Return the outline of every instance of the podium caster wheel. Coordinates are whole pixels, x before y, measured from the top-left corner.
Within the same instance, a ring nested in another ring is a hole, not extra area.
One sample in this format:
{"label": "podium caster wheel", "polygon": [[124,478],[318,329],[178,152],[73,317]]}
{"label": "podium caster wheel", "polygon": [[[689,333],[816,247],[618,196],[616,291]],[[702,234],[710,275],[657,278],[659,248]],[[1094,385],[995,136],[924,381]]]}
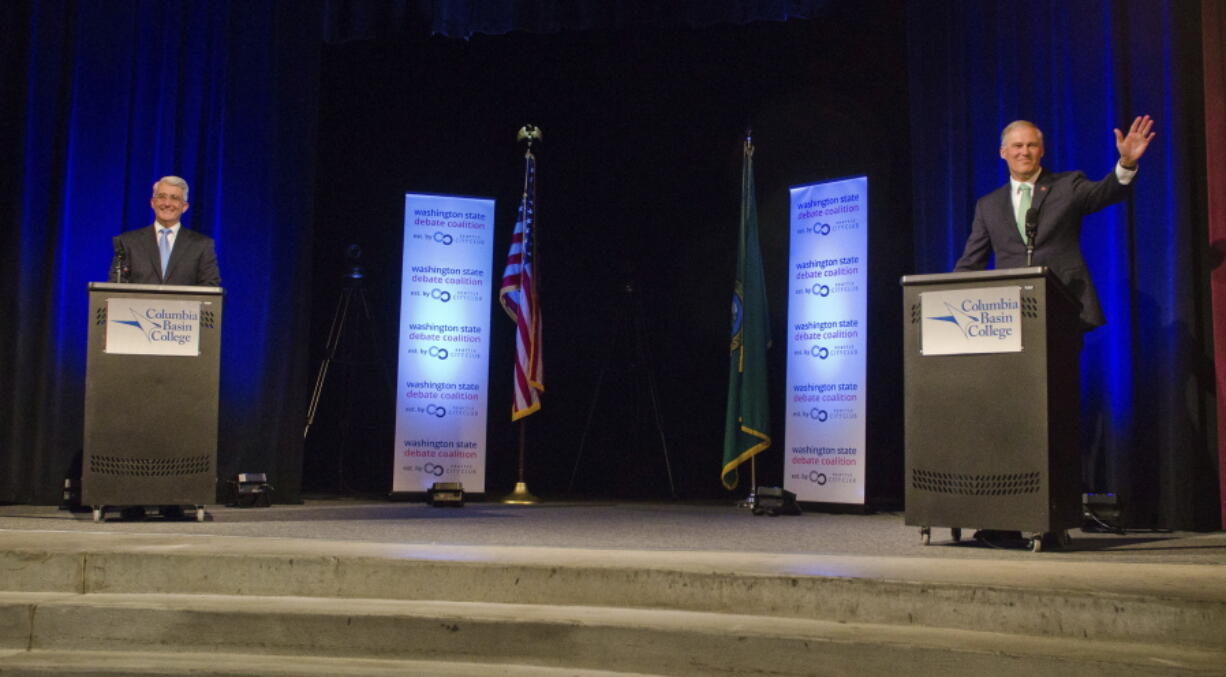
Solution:
{"label": "podium caster wheel", "polygon": [[961,528],[955,527],[951,529],[951,537],[954,542],[961,542],[962,538],[962,532]]}
{"label": "podium caster wheel", "polygon": [[96,522],[100,522],[104,521],[105,511],[105,506],[94,506],[92,511],[93,521]]}
{"label": "podium caster wheel", "polygon": [[931,539],[931,531],[930,527],[921,527],[920,533],[922,545],[926,546],[930,545]]}
{"label": "podium caster wheel", "polygon": [[196,506],[196,521],[201,522],[205,521],[205,511],[204,506]]}
{"label": "podium caster wheel", "polygon": [[1030,548],[1032,552],[1037,553],[1042,552],[1043,548],[1043,534],[1036,534],[1031,537],[1030,542]]}

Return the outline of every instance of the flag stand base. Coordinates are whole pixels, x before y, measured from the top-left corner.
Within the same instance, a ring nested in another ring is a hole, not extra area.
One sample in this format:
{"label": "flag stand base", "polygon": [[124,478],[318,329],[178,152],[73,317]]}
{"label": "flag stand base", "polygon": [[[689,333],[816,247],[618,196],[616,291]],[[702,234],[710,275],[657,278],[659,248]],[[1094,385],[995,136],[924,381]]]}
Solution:
{"label": "flag stand base", "polygon": [[529,492],[525,482],[517,482],[514,490],[501,501],[505,504],[522,505],[529,505],[539,503],[539,499]]}

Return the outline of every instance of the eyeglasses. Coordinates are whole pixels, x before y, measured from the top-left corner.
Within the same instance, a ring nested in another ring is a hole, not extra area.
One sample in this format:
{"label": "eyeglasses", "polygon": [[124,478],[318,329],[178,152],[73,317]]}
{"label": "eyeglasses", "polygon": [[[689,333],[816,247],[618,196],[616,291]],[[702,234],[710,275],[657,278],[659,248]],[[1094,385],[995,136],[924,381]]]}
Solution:
{"label": "eyeglasses", "polygon": [[154,199],[169,200],[173,202],[183,202],[184,198],[176,194],[157,193],[153,195]]}

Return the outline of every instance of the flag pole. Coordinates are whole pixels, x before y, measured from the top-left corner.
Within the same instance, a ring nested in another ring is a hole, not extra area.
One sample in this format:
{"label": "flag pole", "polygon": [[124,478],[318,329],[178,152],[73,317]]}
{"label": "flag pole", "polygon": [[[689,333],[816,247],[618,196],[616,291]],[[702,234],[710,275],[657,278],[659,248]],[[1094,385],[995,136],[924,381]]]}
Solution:
{"label": "flag pole", "polygon": [[[756,454],[750,458],[751,472],[751,481],[746,501],[749,507],[755,507],[757,501],[756,490],[758,485],[756,477]],[[752,137],[752,129],[747,126],[745,134],[745,151],[747,155],[752,156],[753,152]],[[745,209],[743,204],[742,209]]]}
{"label": "flag pole", "polygon": [[769,323],[758,231],[758,222],[752,164],[754,150],[751,130],[747,128],[744,141],[741,212],[736,276],[732,304],[732,331],[730,351],[728,405],[725,420],[725,439],[721,481],[728,490],[734,490],[738,483],[737,467],[749,462],[751,473],[748,495],[737,505],[753,507],[757,487],[756,455],[771,446],[766,356],[770,343]]}
{"label": "flag pole", "polygon": [[518,422],[518,463],[517,482],[514,490],[502,500],[503,504],[528,505],[539,503],[540,499],[535,496],[528,490],[525,478],[525,458],[526,418],[521,418]]}
{"label": "flag pole", "polygon": [[[526,481],[526,428],[527,420],[525,414],[518,419],[518,449],[517,480],[514,490],[502,500],[503,504],[523,505],[539,504],[540,500],[529,491]],[[542,133],[538,127],[528,123],[517,132],[517,140],[526,141],[525,162],[525,175],[522,207],[529,198],[529,190],[535,191],[535,184],[529,185],[529,179],[532,169],[533,156],[532,147],[534,140],[542,140]],[[536,259],[535,235],[525,240],[525,247],[532,247],[531,256],[525,251],[523,260]],[[539,266],[534,264],[533,276],[539,273]],[[521,214],[521,218],[528,219],[528,214]],[[535,229],[535,219],[533,219],[533,228]],[[536,196],[532,196],[534,203]],[[535,203],[532,207],[535,211]]]}

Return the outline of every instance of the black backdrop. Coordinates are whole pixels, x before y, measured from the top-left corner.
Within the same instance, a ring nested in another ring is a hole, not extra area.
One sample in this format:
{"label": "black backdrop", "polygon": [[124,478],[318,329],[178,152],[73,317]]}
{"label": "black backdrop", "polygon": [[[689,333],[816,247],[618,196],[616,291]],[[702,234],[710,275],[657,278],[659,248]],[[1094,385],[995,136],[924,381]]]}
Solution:
{"label": "black backdrop", "polygon": [[[540,35],[476,36],[467,41],[433,38],[351,41],[324,49],[315,266],[315,297],[316,336],[327,331],[347,243],[363,246],[387,361],[394,358],[404,191],[497,197],[500,231],[493,268],[500,271],[522,183],[522,150],[514,135],[525,122],[541,127],[538,198],[546,380],[543,411],[527,419],[529,488],[552,495],[567,490],[587,430],[574,487],[578,495],[662,497],[670,492],[647,381],[653,375],[677,490],[686,498],[723,496],[719,483],[727,362],[728,307],[739,206],[740,147],[747,124],[753,128],[763,246],[772,306],[775,447],[761,458],[760,480],[779,484],[782,464],[788,185],[863,173],[870,176],[874,335],[884,340],[871,351],[870,495],[884,500],[900,494],[899,354],[885,337],[897,334],[898,276],[906,272],[911,253],[905,222],[909,191],[903,27],[897,5],[881,5],[873,12],[843,4],[820,20],[696,28],[652,25]],[[307,443],[307,482],[314,487],[386,488],[390,479],[391,397],[367,364],[328,378],[338,383],[320,408],[341,413]],[[506,490],[515,478],[516,431],[509,422],[512,323],[495,308],[491,377],[489,487]],[[351,374],[353,399],[345,403],[342,383]],[[355,334],[356,349],[365,356],[369,342]]]}

